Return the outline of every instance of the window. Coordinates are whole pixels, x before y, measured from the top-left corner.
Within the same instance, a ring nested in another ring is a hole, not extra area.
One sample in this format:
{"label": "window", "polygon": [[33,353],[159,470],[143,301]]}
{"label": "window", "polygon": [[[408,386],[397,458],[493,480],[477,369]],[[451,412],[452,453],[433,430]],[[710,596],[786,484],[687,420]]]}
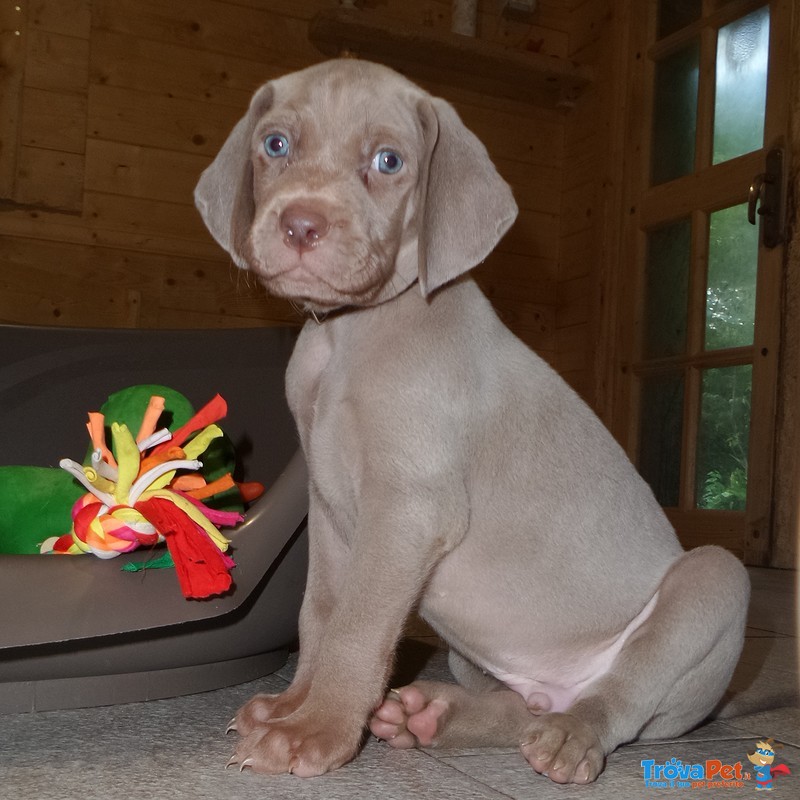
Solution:
{"label": "window", "polygon": [[629,179],[630,208],[634,218],[627,247],[632,267],[631,317],[624,321],[622,337],[624,384],[621,394],[629,451],[688,546],[715,541],[759,564],[767,541],[782,254],[765,250],[757,227],[748,222],[748,194],[754,175],[764,171],[765,152],[786,128],[785,110],[776,110],[779,48],[774,32],[776,16],[788,26],[789,0],[768,3],[739,0],[664,0],[639,5],[641,40],[634,90],[647,100],[645,113],[629,127],[644,146]]}

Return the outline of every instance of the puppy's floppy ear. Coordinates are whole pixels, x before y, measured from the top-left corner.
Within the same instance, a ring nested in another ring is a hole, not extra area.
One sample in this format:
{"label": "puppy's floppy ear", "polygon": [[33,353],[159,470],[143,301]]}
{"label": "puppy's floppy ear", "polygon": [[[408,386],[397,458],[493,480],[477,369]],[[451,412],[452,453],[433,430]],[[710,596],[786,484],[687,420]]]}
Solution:
{"label": "puppy's floppy ear", "polygon": [[465,126],[452,106],[443,100],[431,97],[423,101],[419,107],[426,139],[430,143],[427,182],[419,233],[420,259],[419,275],[421,292],[426,296],[444,284],[469,270],[487,257],[517,217],[517,207],[510,188],[497,172],[480,140]]}
{"label": "puppy's floppy ear", "polygon": [[272,104],[273,96],[272,83],[267,83],[258,90],[252,98],[248,112],[235,126],[212,163],[202,174],[194,192],[195,204],[214,239],[228,252],[239,267],[246,268],[246,262],[242,254],[243,245],[254,218],[255,208],[253,193],[253,170],[251,156],[251,141],[256,123]]}

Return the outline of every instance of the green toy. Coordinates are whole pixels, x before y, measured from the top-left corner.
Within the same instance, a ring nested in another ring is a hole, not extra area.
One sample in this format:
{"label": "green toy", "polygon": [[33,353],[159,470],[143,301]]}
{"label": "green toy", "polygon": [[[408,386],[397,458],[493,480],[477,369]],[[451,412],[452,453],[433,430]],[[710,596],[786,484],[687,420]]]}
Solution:
{"label": "green toy", "polygon": [[[235,462],[234,446],[215,423],[228,412],[225,401],[218,395],[197,413],[182,394],[161,385],[140,385],[112,394],[99,412],[90,413],[87,426],[92,444],[82,465],[64,458],[59,469],[30,466],[0,467],[0,502],[5,511],[0,523],[0,553],[32,555],[38,553],[74,554],[91,553],[103,559],[166,541],[185,597],[204,597],[225,592],[231,585],[229,570],[235,565],[224,552],[230,543],[216,528],[241,521],[242,499],[253,499],[264,489],[258,484],[235,484],[231,476]],[[106,444],[106,420],[111,421],[111,449]]]}

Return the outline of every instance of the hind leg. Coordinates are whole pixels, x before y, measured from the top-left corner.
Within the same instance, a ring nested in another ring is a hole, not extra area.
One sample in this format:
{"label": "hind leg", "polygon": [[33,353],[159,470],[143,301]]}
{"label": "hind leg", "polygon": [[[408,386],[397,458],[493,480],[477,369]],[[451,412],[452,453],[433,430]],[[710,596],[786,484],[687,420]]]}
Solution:
{"label": "hind leg", "polygon": [[[428,681],[418,681],[389,693],[369,722],[372,733],[396,748],[428,747],[435,748],[496,747],[516,747],[540,739],[536,718],[521,696],[451,649],[449,656],[450,669],[460,685]],[[539,768],[557,782],[587,783],[596,779],[604,766],[604,754],[594,733],[586,725],[571,719],[566,727],[558,717],[568,720],[567,715],[548,715],[552,718],[546,737],[541,737],[540,745],[554,750],[554,758]]]}
{"label": "hind leg", "polygon": [[598,739],[587,725],[564,714],[550,714],[548,724],[542,727],[521,696],[510,689],[493,687],[481,692],[472,692],[461,686],[429,681],[416,681],[410,685],[390,692],[369,722],[372,733],[396,748],[429,747],[433,748],[474,747],[523,747],[535,742],[540,751],[527,759],[537,771],[547,774],[556,782],[588,783],[596,778],[603,769],[604,755]]}
{"label": "hind leg", "polygon": [[626,643],[607,673],[588,687],[565,714],[546,714],[537,718],[531,729],[537,739],[522,745],[523,754],[538,771],[548,771],[554,762],[556,746],[548,743],[551,727],[587,726],[594,732],[604,753],[608,754],[621,744],[639,738],[653,738],[679,735],[701,722],[712,710],[725,691],[741,652],[749,594],[749,581],[742,565],[729,553],[716,547],[703,547],[686,553],[672,565],[659,587],[657,603],[650,618]]}
{"label": "hind leg", "polygon": [[[709,714],[726,689],[741,650],[750,585],[743,567],[734,557],[717,547],[707,547],[686,553],[670,568],[659,587],[657,603],[648,621],[628,640],[607,673],[590,685],[565,713],[533,714],[515,692],[483,683],[479,693],[446,684],[418,682],[395,692],[377,711],[370,725],[374,734],[398,747],[517,745],[533,768],[560,783],[593,781],[602,770],[604,756],[623,743],[636,739],[679,735],[697,724]],[[474,666],[458,664],[468,685],[473,681],[482,682]]]}
{"label": "hind leg", "polygon": [[392,747],[404,749],[414,747],[474,747],[518,744],[521,732],[530,719],[522,698],[452,648],[448,654],[448,665],[459,686],[443,682],[418,680],[408,686],[390,690],[382,703],[375,711],[369,725],[373,734],[389,743]]}
{"label": "hind leg", "polygon": [[[670,673],[677,676],[673,684],[664,681],[664,692],[658,704],[637,735],[637,739],[654,739],[681,735],[706,719],[722,697],[728,686],[742,650],[750,590],[749,578],[741,564],[731,554],[709,546],[688,552],[665,579],[665,591],[669,596],[682,595],[672,608],[664,609],[660,622],[666,630],[654,631],[653,644],[668,652],[674,646],[674,636],[684,630],[687,637],[693,630],[697,640],[684,649],[688,651],[682,659],[674,658]],[[693,581],[700,581],[700,586],[693,586]]]}

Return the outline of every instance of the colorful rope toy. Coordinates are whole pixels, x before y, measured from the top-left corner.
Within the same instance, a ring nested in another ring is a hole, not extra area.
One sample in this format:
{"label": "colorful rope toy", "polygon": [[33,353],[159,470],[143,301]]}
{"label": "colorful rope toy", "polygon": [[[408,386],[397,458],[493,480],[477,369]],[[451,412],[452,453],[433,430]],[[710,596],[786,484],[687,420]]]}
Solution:
{"label": "colorful rope toy", "polygon": [[45,540],[41,553],[70,554],[91,553],[105,560],[165,541],[176,568],[182,592],[186,598],[203,598],[228,592],[232,584],[230,571],[236,564],[226,553],[230,543],[217,526],[233,526],[244,519],[238,512],[216,510],[201,502],[236,485],[229,473],[209,483],[198,473],[203,463],[198,459],[223,432],[215,423],[227,414],[227,405],[221,396],[217,395],[175,432],[155,428],[164,409],[164,397],[152,396],[135,439],[125,424],[111,423],[113,454],[106,444],[104,415],[98,412],[90,413],[87,425],[92,443],[90,463],[84,466],[70,459],[63,459],[59,465],[76,478],[88,491],[73,505],[71,533]]}

